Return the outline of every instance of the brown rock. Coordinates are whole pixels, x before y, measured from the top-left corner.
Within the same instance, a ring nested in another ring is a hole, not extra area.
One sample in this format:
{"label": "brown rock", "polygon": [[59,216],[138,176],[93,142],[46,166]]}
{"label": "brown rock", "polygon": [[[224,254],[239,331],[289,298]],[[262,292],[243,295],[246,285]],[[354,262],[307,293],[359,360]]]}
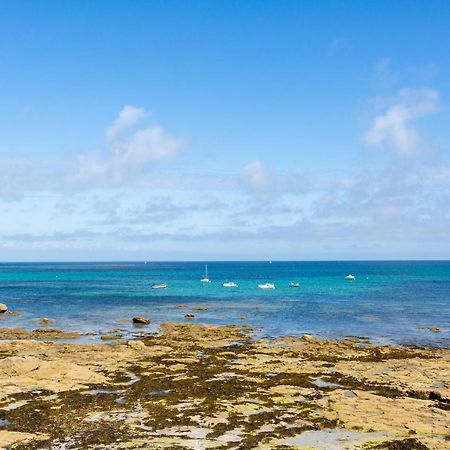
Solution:
{"label": "brown rock", "polygon": [[6,313],[8,309],[7,305],[6,304],[0,303],[0,314]]}
{"label": "brown rock", "polygon": [[143,317],[137,316],[135,318],[134,316],[132,320],[134,324],[146,325],[150,324],[150,320]]}
{"label": "brown rock", "polygon": [[12,356],[4,358],[0,362],[0,374],[3,376],[15,376],[22,375],[35,370],[40,367],[41,361],[37,358],[30,356]]}
{"label": "brown rock", "polygon": [[53,324],[54,322],[54,321],[46,317],[44,317],[40,319],[40,323],[43,325]]}
{"label": "brown rock", "polygon": [[116,340],[121,339],[121,336],[119,335],[113,335],[107,334],[105,335],[101,335],[100,338],[102,340]]}
{"label": "brown rock", "polygon": [[5,339],[45,339],[43,338],[52,339],[74,339],[80,337],[80,334],[76,332],[68,332],[52,328],[39,328],[32,331],[28,331],[22,328],[0,328],[0,338]]}
{"label": "brown rock", "polygon": [[430,327],[429,330],[430,332],[435,333],[440,333],[442,330],[438,327]]}
{"label": "brown rock", "polygon": [[304,341],[308,342],[315,343],[319,342],[319,339],[316,338],[309,334],[305,334],[300,338]]}
{"label": "brown rock", "polygon": [[127,346],[135,350],[140,350],[146,347],[146,346],[143,341],[137,340],[131,340],[127,342]]}

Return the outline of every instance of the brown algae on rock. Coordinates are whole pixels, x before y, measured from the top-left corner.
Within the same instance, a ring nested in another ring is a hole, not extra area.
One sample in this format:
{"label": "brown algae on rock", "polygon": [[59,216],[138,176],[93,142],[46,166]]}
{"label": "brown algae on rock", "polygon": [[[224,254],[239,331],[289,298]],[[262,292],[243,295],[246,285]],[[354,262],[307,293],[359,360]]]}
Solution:
{"label": "brown algae on rock", "polygon": [[[326,341],[311,337],[253,341],[249,327],[228,326],[220,327],[189,323],[169,324],[161,326],[161,336],[150,335],[142,340],[95,344],[72,344],[26,339],[0,341],[0,421],[0,442],[12,449],[81,448],[85,449],[152,448],[286,449],[291,448],[356,448],[403,449],[447,449],[450,418],[447,406],[450,397],[448,368],[450,351],[442,349],[415,349],[381,346],[358,346],[358,340]],[[432,385],[440,381],[439,390]]]}

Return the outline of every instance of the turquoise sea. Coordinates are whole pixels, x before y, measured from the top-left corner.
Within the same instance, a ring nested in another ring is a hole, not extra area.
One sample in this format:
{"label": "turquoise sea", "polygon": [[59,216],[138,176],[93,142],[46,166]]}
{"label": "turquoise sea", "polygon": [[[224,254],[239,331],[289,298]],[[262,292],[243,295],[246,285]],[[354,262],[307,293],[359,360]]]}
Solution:
{"label": "turquoise sea", "polygon": [[[178,307],[181,303],[193,307],[207,307],[208,311],[194,311],[194,322],[214,324],[244,323],[254,326],[257,335],[271,337],[308,333],[329,338],[341,338],[347,336],[369,337],[381,342],[450,347],[450,261],[348,262],[208,262],[210,283],[204,284],[199,281],[204,273],[205,263],[191,262],[19,263],[0,263],[0,302],[8,305],[10,309],[21,312],[21,316],[4,316],[0,318],[0,327],[18,326],[30,329],[40,326],[37,319],[47,317],[55,320],[54,328],[97,333],[122,328],[128,336],[138,331],[131,325],[131,318],[136,315],[148,316],[153,322],[148,330],[157,330],[158,324],[165,321],[185,321],[184,314],[189,311]],[[266,282],[275,283],[276,290],[264,291],[256,286]],[[166,290],[153,290],[149,287],[154,283],[168,283]],[[239,288],[229,289],[222,287],[222,282],[233,281],[239,284]],[[346,281],[345,276],[350,273],[357,277],[353,282]],[[289,287],[289,282],[300,282],[299,288]],[[428,327],[438,327],[442,332],[432,333]]]}

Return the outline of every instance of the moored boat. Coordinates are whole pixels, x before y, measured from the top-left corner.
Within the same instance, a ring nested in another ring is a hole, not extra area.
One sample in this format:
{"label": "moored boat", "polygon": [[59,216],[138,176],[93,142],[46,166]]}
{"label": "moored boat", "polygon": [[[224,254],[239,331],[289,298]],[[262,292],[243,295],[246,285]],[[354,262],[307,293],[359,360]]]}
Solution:
{"label": "moored boat", "polygon": [[230,288],[234,288],[238,287],[238,284],[233,282],[226,282],[222,284],[223,287]]}
{"label": "moored boat", "polygon": [[168,287],[167,284],[162,283],[160,284],[152,284],[151,287],[153,289],[166,289]]}
{"label": "moored boat", "polygon": [[208,277],[208,268],[206,263],[205,268],[205,273],[204,277],[200,280],[202,283],[210,283],[210,281]]}
{"label": "moored boat", "polygon": [[275,289],[275,285],[272,283],[266,283],[262,284],[258,284],[258,288],[266,290],[271,289]]}

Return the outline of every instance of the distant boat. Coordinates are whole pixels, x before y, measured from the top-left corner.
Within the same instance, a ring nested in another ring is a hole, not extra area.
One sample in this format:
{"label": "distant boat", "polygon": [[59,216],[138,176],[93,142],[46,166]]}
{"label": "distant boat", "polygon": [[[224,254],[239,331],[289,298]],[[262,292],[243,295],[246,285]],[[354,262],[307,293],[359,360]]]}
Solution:
{"label": "distant boat", "polygon": [[345,279],[349,281],[353,281],[357,278],[356,277],[350,274],[346,276]]}
{"label": "distant boat", "polygon": [[261,289],[267,290],[268,289],[275,289],[275,285],[272,283],[263,283],[265,284],[260,284],[257,286]]}
{"label": "distant boat", "polygon": [[294,287],[292,288],[300,287],[300,283],[296,282],[291,282],[290,284],[289,282],[289,287]]}
{"label": "distant boat", "polygon": [[226,282],[222,284],[223,287],[230,288],[234,288],[238,287],[238,284],[233,282]]}
{"label": "distant boat", "polygon": [[153,289],[166,289],[168,287],[166,283],[165,285],[164,283],[162,284],[152,284],[151,287]]}
{"label": "distant boat", "polygon": [[204,277],[200,280],[202,283],[210,283],[210,281],[208,277],[208,272],[207,263],[205,266],[205,273]]}

